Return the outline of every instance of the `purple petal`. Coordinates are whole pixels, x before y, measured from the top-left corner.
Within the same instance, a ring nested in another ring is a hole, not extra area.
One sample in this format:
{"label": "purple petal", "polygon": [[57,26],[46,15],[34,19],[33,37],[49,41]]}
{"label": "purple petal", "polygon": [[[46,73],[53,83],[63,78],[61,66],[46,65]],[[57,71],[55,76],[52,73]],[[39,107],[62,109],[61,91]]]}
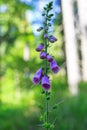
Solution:
{"label": "purple petal", "polygon": [[36,49],[36,51],[40,52],[40,50],[41,52],[44,47],[44,44],[42,43],[38,45]]}
{"label": "purple petal", "polygon": [[45,59],[46,57],[46,51],[45,53],[44,51],[40,53],[40,57],[41,59]]}
{"label": "purple petal", "polygon": [[57,38],[52,35],[50,37],[56,41],[57,41]]}
{"label": "purple petal", "polygon": [[48,35],[46,34],[44,34],[44,38],[48,38]]}
{"label": "purple petal", "polygon": [[36,86],[40,81],[42,77],[43,74],[42,69],[41,67],[36,73],[33,78],[32,81]]}
{"label": "purple petal", "polygon": [[53,59],[54,58],[50,55],[46,55],[48,56],[46,58],[48,62],[51,62]]}
{"label": "purple petal", "polygon": [[56,42],[55,41],[55,40],[51,38],[48,40],[52,43]]}
{"label": "purple petal", "polygon": [[50,61],[50,67],[52,71],[56,74],[60,69],[60,67],[58,66],[56,61],[54,59],[51,63]]}
{"label": "purple petal", "polygon": [[41,80],[37,77],[34,77],[33,80],[32,80],[35,85],[39,83],[40,81]]}
{"label": "purple petal", "polygon": [[44,75],[44,77],[42,79],[42,86],[47,92],[50,88],[50,82],[48,77]]}
{"label": "purple petal", "polygon": [[49,37],[49,41],[52,43],[53,43],[58,40],[57,39],[57,38],[52,35]]}

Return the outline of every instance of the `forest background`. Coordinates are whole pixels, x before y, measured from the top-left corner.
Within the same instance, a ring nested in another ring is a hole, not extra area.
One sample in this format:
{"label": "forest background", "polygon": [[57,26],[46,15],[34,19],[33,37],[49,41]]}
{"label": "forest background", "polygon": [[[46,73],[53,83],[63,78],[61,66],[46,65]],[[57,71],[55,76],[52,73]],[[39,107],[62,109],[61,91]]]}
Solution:
{"label": "forest background", "polygon": [[[44,97],[41,93],[42,89],[40,85],[34,86],[32,82],[32,78],[37,69],[42,65],[41,61],[38,57],[39,55],[35,50],[37,45],[42,42],[41,37],[42,34],[35,30],[42,24],[43,20],[41,16],[42,11],[45,4],[51,0],[8,0],[1,0],[0,3],[0,130],[39,130],[43,128],[40,125],[39,117],[43,111],[43,109],[40,109],[40,103],[45,104]],[[52,111],[52,113],[50,113],[50,117],[51,121],[55,121],[56,130],[60,129],[61,130],[86,130],[87,128],[87,70],[86,66],[85,68],[83,62],[87,67],[87,57],[86,51],[87,45],[83,49],[82,46],[84,40],[81,38],[84,34],[80,27],[86,23],[87,17],[85,12],[84,16],[86,19],[82,21],[86,22],[80,22],[80,12],[78,6],[78,1],[72,0],[70,4],[69,3],[70,0],[67,0],[68,9],[73,9],[72,12],[71,19],[68,14],[66,23],[65,22],[66,16],[65,18],[66,13],[71,11],[65,11],[66,9],[64,5],[64,0],[54,0],[54,6],[53,13],[54,13],[52,30],[54,35],[57,37],[58,41],[54,45],[50,47],[50,50],[61,68],[59,73],[56,75],[50,75],[52,80],[51,83],[52,87],[51,89],[52,93],[50,103],[50,110],[55,104],[55,102],[59,104],[57,109]],[[75,33],[75,37],[70,43],[69,38],[71,33],[66,34],[69,26],[70,29],[71,27],[72,37]],[[70,58],[68,56],[74,51],[77,47],[77,53],[73,53],[73,56]],[[79,62],[75,64],[73,59],[77,59],[76,58],[78,54],[78,60]],[[72,49],[67,50],[67,46],[69,46],[69,42]],[[83,8],[87,2],[83,0]],[[87,35],[87,24],[85,27],[86,33],[86,37]],[[78,66],[79,72],[75,71]],[[87,36],[85,40],[87,44]],[[66,39],[68,34],[68,40]],[[72,47],[72,44],[76,46]],[[69,22],[68,26],[66,24]],[[72,65],[72,68],[69,67]],[[81,0],[79,0],[80,4]],[[69,63],[68,61],[68,57],[69,59]],[[82,57],[85,56],[86,58]]]}

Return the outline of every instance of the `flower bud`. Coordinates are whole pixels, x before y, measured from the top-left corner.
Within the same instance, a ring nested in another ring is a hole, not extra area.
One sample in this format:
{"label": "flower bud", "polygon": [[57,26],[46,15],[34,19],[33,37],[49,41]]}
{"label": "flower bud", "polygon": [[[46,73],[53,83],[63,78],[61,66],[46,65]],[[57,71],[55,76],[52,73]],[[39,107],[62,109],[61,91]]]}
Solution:
{"label": "flower bud", "polygon": [[48,36],[45,32],[44,37],[44,38],[48,38]]}
{"label": "flower bud", "polygon": [[58,66],[56,61],[54,60],[53,59],[51,63],[50,61],[50,67],[54,74],[55,73],[56,74],[60,69],[60,67]]}
{"label": "flower bud", "polygon": [[52,34],[49,38],[49,40],[52,44],[53,43],[58,40],[56,39],[58,38],[55,38]]}
{"label": "flower bud", "polygon": [[47,27],[45,27],[46,32],[48,30],[50,29]]}
{"label": "flower bud", "polygon": [[51,23],[48,23],[48,26],[51,26]]}
{"label": "flower bud", "polygon": [[48,56],[46,58],[48,62],[51,62],[53,59],[54,58],[50,55],[46,55]]}
{"label": "flower bud", "polygon": [[45,16],[45,13],[43,13],[42,16]]}
{"label": "flower bud", "polygon": [[36,49],[36,51],[40,52],[41,51],[43,50],[44,46],[44,44],[42,43],[38,45]]}
{"label": "flower bud", "polygon": [[50,17],[54,16],[54,14],[49,14],[49,18]]}
{"label": "flower bud", "polygon": [[42,30],[43,28],[44,27],[39,27],[37,30],[38,32]]}
{"label": "flower bud", "polygon": [[40,53],[40,57],[41,59],[45,59],[46,57],[46,51],[45,53],[44,51]]}

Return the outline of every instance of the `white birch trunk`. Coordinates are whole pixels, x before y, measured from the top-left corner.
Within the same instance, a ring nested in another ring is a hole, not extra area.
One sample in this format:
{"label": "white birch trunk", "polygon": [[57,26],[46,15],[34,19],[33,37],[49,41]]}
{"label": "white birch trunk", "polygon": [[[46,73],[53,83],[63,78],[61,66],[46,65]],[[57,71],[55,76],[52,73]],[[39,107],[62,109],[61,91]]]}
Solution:
{"label": "white birch trunk", "polygon": [[66,59],[67,71],[68,79],[69,89],[72,94],[77,94],[78,90],[78,85],[80,78],[80,73],[79,69],[78,56],[77,46],[75,34],[74,22],[73,7],[72,0],[61,0],[62,7],[63,19],[65,38],[65,45]]}
{"label": "white birch trunk", "polygon": [[80,25],[81,37],[81,46],[82,60],[82,77],[84,81],[87,81],[87,0],[77,0],[78,7],[79,21]]}

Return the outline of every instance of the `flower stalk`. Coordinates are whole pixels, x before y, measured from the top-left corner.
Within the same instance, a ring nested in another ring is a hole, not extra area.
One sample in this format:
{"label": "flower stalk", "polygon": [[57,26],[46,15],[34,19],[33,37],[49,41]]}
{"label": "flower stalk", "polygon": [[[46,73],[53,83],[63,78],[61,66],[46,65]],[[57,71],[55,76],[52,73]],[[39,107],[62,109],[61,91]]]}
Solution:
{"label": "flower stalk", "polygon": [[49,44],[52,44],[57,41],[57,38],[56,38],[52,35],[49,34],[49,28],[51,27],[51,23],[52,17],[54,14],[51,14],[50,11],[52,10],[53,6],[53,2],[51,2],[47,4],[45,8],[44,6],[44,11],[42,15],[44,17],[44,21],[43,26],[36,30],[38,31],[42,31],[43,29],[43,43],[41,43],[37,46],[36,51],[39,52],[40,52],[40,59],[44,61],[43,64],[43,69],[41,68],[37,71],[33,78],[33,80],[32,80],[35,85],[39,84],[40,83],[42,84],[42,88],[45,90],[46,102],[46,110],[44,114],[40,117],[40,120],[43,121],[43,127],[47,130],[53,130],[54,128],[54,124],[49,122],[49,98],[50,100],[49,92],[50,94],[49,90],[51,86],[50,83],[50,79],[48,71],[48,67],[50,67],[50,68],[54,74],[58,73],[59,69],[60,69],[57,63],[53,58],[48,52]]}
{"label": "flower stalk", "polygon": [[[45,91],[46,97],[46,123],[48,123],[48,115],[49,117],[48,113],[49,111],[48,104],[48,98],[47,100],[48,95],[48,91]],[[47,74],[48,70],[47,67],[48,69],[47,64],[47,60],[45,58],[45,67],[44,65],[45,69],[44,67],[45,71],[45,75],[48,76],[48,72]],[[47,55],[47,51],[48,47],[47,45],[48,41],[47,40],[49,39],[45,39],[45,51]],[[48,32],[46,31],[45,32],[48,36]],[[46,19],[46,23],[47,25],[47,21]],[[48,130],[48,126],[47,129]]]}
{"label": "flower stalk", "polygon": [[[47,55],[48,46],[47,43],[48,45],[48,38],[47,40],[48,34],[48,30],[45,29],[45,28],[49,28],[47,26],[47,19],[46,17],[46,22],[45,20],[46,26],[44,26],[44,40],[45,39],[44,41],[45,45],[45,51]],[[47,97],[48,99],[48,91],[45,91],[46,99],[46,123],[48,123],[48,117],[49,115],[48,116],[49,112],[48,101]],[[47,60],[45,58],[45,66],[44,64],[45,75],[48,76],[48,72],[47,74],[48,70],[47,68],[48,68],[47,64]],[[48,11],[46,15],[47,16],[48,16]],[[48,126],[47,129],[48,130]]]}

